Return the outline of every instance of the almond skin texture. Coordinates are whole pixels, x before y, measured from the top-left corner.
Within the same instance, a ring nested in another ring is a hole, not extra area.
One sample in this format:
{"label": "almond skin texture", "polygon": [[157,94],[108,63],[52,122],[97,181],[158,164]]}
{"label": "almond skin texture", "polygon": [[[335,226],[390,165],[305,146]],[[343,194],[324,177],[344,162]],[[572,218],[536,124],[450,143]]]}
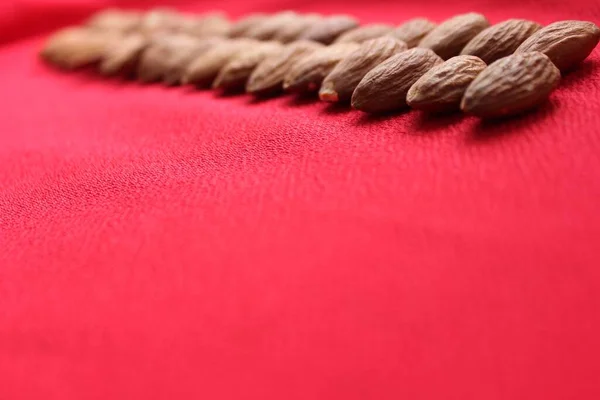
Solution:
{"label": "almond skin texture", "polygon": [[435,66],[443,63],[442,59],[432,51],[428,49],[414,48],[396,55],[390,58],[366,74],[357,87],[352,97],[352,107],[368,113],[377,113],[393,111],[405,107],[407,94],[412,85],[424,74]]}
{"label": "almond skin texture", "polygon": [[540,52],[548,56],[557,67],[562,71],[567,71],[579,64],[589,55],[599,42],[600,38],[600,28],[593,23],[584,21],[560,21],[548,25],[535,33],[522,43],[516,51],[516,53],[522,53],[536,51]]}
{"label": "almond skin texture", "polygon": [[499,59],[510,55],[529,37],[542,27],[535,22],[521,19],[511,19],[492,26],[482,31],[469,42],[462,51],[460,55],[472,55],[478,57],[488,64],[489,64]]}
{"label": "almond skin texture", "polygon": [[392,35],[396,38],[405,42],[408,46],[410,48],[416,47],[421,40],[438,25],[433,22],[424,18],[414,18],[402,24],[393,31]]}
{"label": "almond skin texture", "polygon": [[180,62],[181,54],[193,54],[198,43],[198,39],[186,35],[176,34],[169,34],[165,35],[156,35],[153,39],[151,43],[141,56],[137,70],[138,80],[148,83],[162,80],[169,69],[172,68],[175,62]]}
{"label": "almond skin texture", "polygon": [[351,17],[343,15],[336,15],[321,20],[315,23],[299,36],[299,39],[311,40],[325,44],[330,44],[336,40],[340,35],[357,27],[359,24],[357,20]]}
{"label": "almond skin texture", "polygon": [[459,110],[460,106],[461,100],[467,88],[471,83],[487,66],[479,57],[468,56],[459,56],[451,58],[442,64],[435,66],[418,79],[408,92],[407,97],[407,102],[409,106],[413,108],[430,112],[438,112]]}
{"label": "almond skin texture", "polygon": [[368,25],[362,26],[346,32],[337,38],[334,43],[345,43],[349,42],[362,43],[366,41],[384,36],[390,34],[393,30],[395,28],[390,25],[384,24],[372,24]]}
{"label": "almond skin texture", "polygon": [[351,53],[338,63],[328,76],[324,80],[318,95],[322,101],[333,102],[349,102],[355,89],[364,76],[372,69],[394,55],[407,50],[407,45],[403,42],[389,36],[385,36],[362,43],[358,49]]}
{"label": "almond skin texture", "polygon": [[139,34],[132,34],[125,37],[121,40],[115,42],[114,45],[107,48],[99,67],[100,73],[107,76],[116,75],[129,75],[136,69],[140,58],[150,41],[143,35]]}
{"label": "almond skin texture", "polygon": [[494,118],[517,114],[521,113],[537,106],[545,101],[560,81],[560,71],[545,54],[537,52],[519,53],[498,60],[485,69],[470,85],[467,89],[461,103],[461,109],[465,112],[483,118]]}
{"label": "almond skin texture", "polygon": [[281,53],[263,60],[252,73],[248,81],[246,88],[247,92],[257,95],[263,95],[272,93],[281,90],[284,79],[290,68],[301,58],[323,47],[323,45],[312,41],[297,41],[287,46]]}
{"label": "almond skin texture", "polygon": [[184,15],[180,17],[176,31],[176,32],[188,34],[197,38],[220,37],[224,37],[229,35],[230,27],[230,23],[225,15],[218,12],[199,15]]}
{"label": "almond skin texture", "polygon": [[168,85],[177,85],[182,83],[191,63],[204,54],[212,51],[217,48],[221,47],[227,40],[220,37],[210,37],[196,40],[195,43],[182,47],[171,56],[167,62],[163,77],[163,82]]}
{"label": "almond skin texture", "polygon": [[483,15],[476,13],[469,13],[456,16],[447,20],[442,23],[423,38],[417,47],[427,48],[432,50],[441,57],[445,59],[458,55],[468,42],[470,41],[478,34],[489,26],[489,22]]}
{"label": "almond skin texture", "polygon": [[309,15],[299,16],[298,18],[291,20],[289,24],[288,24],[283,27],[274,35],[273,40],[278,41],[282,43],[289,43],[299,38],[300,35],[314,24],[321,20],[323,18],[317,14],[307,14]]}
{"label": "almond skin texture", "polygon": [[260,40],[273,40],[276,34],[289,24],[294,22],[301,17],[297,13],[290,11],[285,11],[269,17],[261,23],[248,30],[245,35],[245,37]]}
{"label": "almond skin texture", "polygon": [[356,43],[339,43],[317,50],[298,61],[290,70],[286,76],[283,86],[285,90],[293,92],[313,92],[319,90],[324,79],[333,69],[339,62],[351,53],[358,49],[360,45]]}
{"label": "almond skin texture", "polygon": [[284,46],[277,42],[261,42],[261,43],[244,50],[234,57],[223,67],[216,78],[213,83],[213,88],[218,88],[228,90],[234,90],[243,89],[252,73],[261,62],[268,57],[272,57],[283,52]]}
{"label": "almond skin texture", "polygon": [[86,23],[86,25],[91,28],[107,31],[114,31],[122,33],[130,33],[139,29],[142,19],[141,14],[117,9],[108,9],[94,14]]}
{"label": "almond skin texture", "polygon": [[107,49],[111,47],[113,43],[119,40],[121,36],[118,34],[76,27],[74,28],[66,28],[52,35],[45,44],[40,54],[48,62],[60,68],[70,70],[95,64],[101,61]]}
{"label": "almond skin texture", "polygon": [[183,84],[192,84],[203,87],[211,85],[221,70],[229,61],[246,48],[251,47],[257,43],[252,40],[246,39],[232,39],[234,40],[225,41],[211,48],[207,51],[195,58],[191,62],[188,66],[182,81]]}
{"label": "almond skin texture", "polygon": [[260,25],[267,20],[268,16],[262,13],[254,13],[244,17],[233,23],[230,29],[229,34],[230,38],[235,38],[244,37],[248,31]]}

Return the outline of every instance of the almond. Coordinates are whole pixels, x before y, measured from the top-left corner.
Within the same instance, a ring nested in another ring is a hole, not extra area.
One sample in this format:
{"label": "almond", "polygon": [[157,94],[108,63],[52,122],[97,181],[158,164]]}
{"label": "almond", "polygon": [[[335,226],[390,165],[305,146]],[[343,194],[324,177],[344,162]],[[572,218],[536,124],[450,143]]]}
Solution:
{"label": "almond", "polygon": [[311,40],[325,44],[330,44],[342,34],[357,27],[359,25],[357,20],[351,17],[343,15],[335,15],[320,20],[314,23],[303,33],[299,37],[298,39]]}
{"label": "almond", "polygon": [[515,54],[501,59],[493,63],[480,74],[475,79],[467,89],[461,103],[461,108],[464,112],[484,118],[492,118],[516,114],[530,109],[544,102],[559,82],[561,74],[558,69],[546,55],[537,52]]}
{"label": "almond", "polygon": [[372,69],[394,55],[407,50],[407,45],[403,42],[391,37],[385,36],[362,43],[358,49],[351,53],[335,66],[335,67],[324,80],[319,92],[319,96],[321,100],[329,102],[346,102],[350,100],[356,87],[365,75]]}
{"label": "almond", "polygon": [[220,88],[228,90],[232,90],[244,88],[251,74],[264,59],[280,54],[283,50],[284,46],[277,42],[262,42],[241,52],[234,57],[223,67],[216,78],[213,83],[213,88]]}
{"label": "almond", "polygon": [[458,110],[460,107],[461,100],[467,88],[474,79],[486,68],[486,63],[477,57],[466,55],[451,58],[443,63],[434,67],[419,78],[409,90],[407,96],[407,104],[411,107],[416,109],[434,112]]}
{"label": "almond", "polygon": [[333,69],[338,63],[348,55],[358,49],[359,44],[355,43],[340,43],[319,49],[301,59],[292,67],[286,76],[283,86],[285,90],[296,92],[308,92],[317,91],[320,87],[323,80]]}
{"label": "almond", "polygon": [[244,37],[249,30],[253,29],[258,26],[265,22],[268,18],[267,14],[259,13],[254,13],[244,17],[233,23],[231,27],[229,32],[229,36],[233,38]]}
{"label": "almond", "polygon": [[247,39],[233,39],[218,44],[194,59],[187,68],[182,80],[183,84],[194,84],[198,86],[205,86],[211,84],[217,76],[222,68],[235,56],[245,49],[251,47],[257,43],[253,40]]}
{"label": "almond", "polygon": [[273,39],[282,43],[289,43],[299,38],[300,35],[314,24],[321,20],[322,16],[315,14],[309,14],[299,17],[290,21],[290,23],[283,27],[274,35]]}
{"label": "almond", "polygon": [[99,67],[99,71],[104,75],[129,75],[136,69],[140,58],[142,54],[150,42],[143,34],[135,33],[127,36],[120,40],[115,42],[113,45],[106,49]]}
{"label": "almond", "polygon": [[370,113],[376,113],[392,111],[400,109],[407,105],[406,100],[407,94],[410,88],[419,78],[436,65],[442,64],[443,60],[430,49],[414,48],[395,55],[388,59],[365,75],[357,87],[352,97],[352,107],[359,110]]}
{"label": "almond", "polygon": [[150,35],[157,33],[171,33],[176,32],[180,25],[181,15],[175,10],[168,8],[156,8],[144,14],[140,24],[140,30],[143,34]]}
{"label": "almond", "polygon": [[441,57],[445,59],[458,55],[468,42],[483,30],[489,26],[489,22],[483,15],[476,13],[467,13],[450,18],[439,25],[423,38],[417,47],[427,48],[432,50]]}
{"label": "almond", "polygon": [[557,67],[562,71],[567,71],[579,64],[589,55],[599,42],[600,38],[600,30],[597,25],[591,22],[581,21],[560,21],[551,24],[539,30],[522,43],[516,51],[516,53],[520,53],[538,51],[548,56]]}
{"label": "almond", "polygon": [[215,37],[215,36],[222,37],[229,35],[230,23],[225,15],[219,12],[215,12],[202,15],[182,15],[179,19],[176,32],[188,34],[192,36],[200,38]]}
{"label": "almond", "polygon": [[416,47],[421,40],[438,25],[433,22],[424,18],[414,18],[402,24],[393,31],[392,35],[396,38],[405,42],[408,46],[410,48]]}
{"label": "almond", "polygon": [[248,30],[245,35],[245,37],[252,38],[258,40],[272,40],[279,31],[289,24],[301,17],[297,13],[290,11],[285,11],[271,16],[261,23]]}
{"label": "almond", "polygon": [[510,19],[485,29],[472,39],[461,52],[462,55],[472,55],[478,57],[488,64],[512,54],[526,39],[542,27],[535,22],[521,19]]}
{"label": "almond", "polygon": [[394,30],[393,26],[385,24],[370,24],[350,30],[342,34],[336,39],[334,43],[354,42],[359,43],[365,42],[365,41],[381,37],[389,34]]}
{"label": "almond", "polygon": [[138,78],[143,82],[154,82],[162,80],[169,69],[173,67],[174,63],[181,62],[181,55],[193,55],[199,43],[199,39],[180,34],[168,34],[164,35],[157,35],[153,38],[151,43],[143,53],[140,59],[137,71]]}
{"label": "almond", "polygon": [[206,53],[210,52],[219,47],[225,42],[225,39],[218,37],[208,37],[210,38],[197,39],[194,43],[187,46],[183,46],[170,57],[167,61],[163,76],[163,82],[168,85],[176,85],[184,83],[184,79],[189,67],[192,62]]}
{"label": "almond", "polygon": [[78,27],[64,29],[52,35],[45,44],[41,52],[41,56],[47,61],[63,69],[73,69],[86,66],[100,62],[106,51],[114,42],[120,38],[118,34]]}
{"label": "almond", "polygon": [[247,83],[246,88],[247,92],[258,95],[268,94],[281,89],[283,81],[291,66],[302,57],[313,52],[318,49],[323,47],[323,45],[312,41],[297,41],[285,47],[283,52],[267,58],[262,61],[252,73]]}
{"label": "almond", "polygon": [[139,29],[142,19],[142,14],[135,12],[131,12],[118,9],[107,9],[94,14],[86,23],[87,27],[108,31],[114,31],[122,33],[130,33]]}

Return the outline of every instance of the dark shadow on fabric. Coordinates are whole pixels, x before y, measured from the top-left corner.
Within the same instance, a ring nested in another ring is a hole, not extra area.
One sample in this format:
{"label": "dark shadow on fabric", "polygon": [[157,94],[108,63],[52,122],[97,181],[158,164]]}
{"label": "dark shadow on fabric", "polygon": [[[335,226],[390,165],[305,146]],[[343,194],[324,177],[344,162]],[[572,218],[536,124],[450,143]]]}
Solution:
{"label": "dark shadow on fabric", "polygon": [[324,103],[324,106],[320,112],[321,114],[328,115],[337,115],[346,114],[354,111],[356,111],[351,108],[349,104],[345,103]]}
{"label": "dark shadow on fabric", "polygon": [[596,60],[585,60],[582,64],[578,66],[573,70],[562,74],[562,78],[560,83],[560,87],[566,88],[570,88],[577,85],[581,84],[591,75],[598,72],[600,65],[600,61]]}
{"label": "dark shadow on fabric", "polygon": [[440,113],[433,113],[418,111],[412,111],[416,113],[414,128],[415,128],[415,135],[436,133],[445,131],[450,127],[455,125],[464,121],[464,115],[458,111],[452,111]]}
{"label": "dark shadow on fabric", "polygon": [[371,114],[363,113],[359,111],[354,111],[362,114],[357,120],[356,124],[359,126],[368,126],[392,120],[392,119],[401,117],[411,111],[409,108],[398,111],[389,112],[383,113]]}

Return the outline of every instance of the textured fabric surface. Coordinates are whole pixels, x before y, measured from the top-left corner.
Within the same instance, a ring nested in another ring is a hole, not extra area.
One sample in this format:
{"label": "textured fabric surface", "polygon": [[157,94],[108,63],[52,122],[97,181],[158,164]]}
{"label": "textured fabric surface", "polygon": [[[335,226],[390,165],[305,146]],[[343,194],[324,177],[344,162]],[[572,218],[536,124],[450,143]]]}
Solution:
{"label": "textured fabric surface", "polygon": [[[308,99],[284,97],[259,102],[247,96],[217,97],[213,92],[104,80],[88,72],[68,74],[49,69],[35,56],[49,30],[78,21],[96,9],[113,4],[150,7],[150,2],[90,0],[12,0],[0,7],[0,400],[35,399],[475,399],[600,399],[600,212],[600,50],[565,78],[546,106],[524,117],[490,124],[457,115],[431,118],[416,111],[375,118]],[[463,11],[481,11],[494,23],[516,16],[544,23],[572,17],[600,22],[600,4],[596,0],[378,1],[229,1],[171,3],[187,10],[225,9],[234,17],[249,11],[293,8],[302,11],[347,12],[367,21],[398,22],[420,15],[439,21]]]}

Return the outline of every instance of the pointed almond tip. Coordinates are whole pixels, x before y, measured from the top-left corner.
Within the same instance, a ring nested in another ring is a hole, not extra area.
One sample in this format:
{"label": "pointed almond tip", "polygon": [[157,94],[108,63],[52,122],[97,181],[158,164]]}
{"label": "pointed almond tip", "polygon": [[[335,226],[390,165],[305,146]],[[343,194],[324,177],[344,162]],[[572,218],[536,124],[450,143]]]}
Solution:
{"label": "pointed almond tip", "polygon": [[337,92],[331,88],[327,87],[324,88],[323,87],[319,93],[319,97],[322,101],[329,102],[339,102],[339,96]]}

